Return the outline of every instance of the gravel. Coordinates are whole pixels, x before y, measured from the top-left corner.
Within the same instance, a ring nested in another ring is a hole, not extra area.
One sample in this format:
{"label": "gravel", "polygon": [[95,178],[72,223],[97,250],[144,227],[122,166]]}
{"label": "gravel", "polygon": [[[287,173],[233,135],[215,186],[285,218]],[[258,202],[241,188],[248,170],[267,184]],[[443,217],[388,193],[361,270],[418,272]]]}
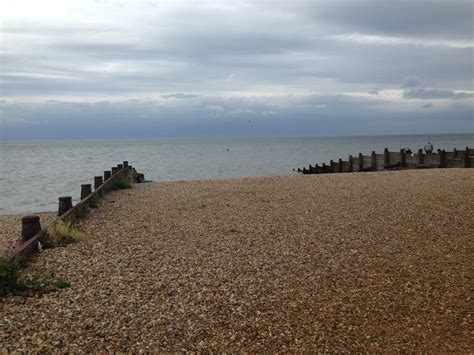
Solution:
{"label": "gravel", "polygon": [[4,349],[20,351],[201,351],[394,351],[473,351],[472,297],[474,208],[474,169],[411,171],[271,177],[145,184],[109,194],[80,227],[88,237],[86,241],[65,247],[44,251],[28,269],[46,271],[71,283],[71,287],[39,297],[13,297],[1,301],[0,343]]}

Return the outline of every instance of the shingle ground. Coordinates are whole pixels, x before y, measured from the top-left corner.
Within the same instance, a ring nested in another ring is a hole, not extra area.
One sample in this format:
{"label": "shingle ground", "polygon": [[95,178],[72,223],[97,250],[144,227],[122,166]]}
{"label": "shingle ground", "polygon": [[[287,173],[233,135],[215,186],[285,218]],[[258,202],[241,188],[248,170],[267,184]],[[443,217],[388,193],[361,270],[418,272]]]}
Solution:
{"label": "shingle ground", "polygon": [[144,350],[173,351],[187,350],[248,351],[315,350],[348,351],[412,350],[425,351],[474,351],[473,307],[474,169],[337,174],[158,183],[137,185],[132,189],[111,193],[81,226],[88,239],[75,245],[44,251],[28,270],[45,270],[70,282],[72,287],[37,298],[10,298],[1,302],[0,345],[11,350],[133,351]]}

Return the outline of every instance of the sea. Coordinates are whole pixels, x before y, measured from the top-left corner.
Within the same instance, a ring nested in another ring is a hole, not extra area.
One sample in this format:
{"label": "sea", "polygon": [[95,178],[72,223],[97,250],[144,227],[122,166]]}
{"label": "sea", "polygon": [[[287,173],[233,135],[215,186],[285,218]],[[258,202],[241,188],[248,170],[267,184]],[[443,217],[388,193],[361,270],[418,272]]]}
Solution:
{"label": "sea", "polygon": [[429,141],[433,143],[435,149],[463,149],[467,146],[474,147],[474,134],[447,134],[439,135],[348,136],[342,137],[264,138],[240,139],[183,139],[149,140],[95,140],[73,141],[0,141],[0,214],[4,214],[57,211],[58,196],[72,196],[75,203],[79,200],[80,184],[93,183],[93,176],[103,175],[104,171],[126,160],[148,179],[155,182],[206,179],[216,179],[258,176],[293,175],[297,174],[296,169],[341,158],[346,159],[351,154],[355,156],[360,152],[367,155],[374,151],[382,154],[384,147],[396,152],[406,146],[415,152]]}

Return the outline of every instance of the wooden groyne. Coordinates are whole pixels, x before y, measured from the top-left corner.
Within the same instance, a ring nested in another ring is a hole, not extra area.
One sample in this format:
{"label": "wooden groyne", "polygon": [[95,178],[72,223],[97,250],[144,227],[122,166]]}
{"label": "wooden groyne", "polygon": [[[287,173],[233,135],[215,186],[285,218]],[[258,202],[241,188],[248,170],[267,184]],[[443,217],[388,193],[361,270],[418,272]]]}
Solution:
{"label": "wooden groyne", "polygon": [[374,151],[369,155],[364,155],[360,153],[356,157],[349,155],[348,160],[339,159],[330,161],[321,165],[316,164],[312,166],[300,168],[296,171],[306,174],[338,173],[349,172],[384,171],[407,169],[453,168],[469,168],[474,167],[474,150],[467,147],[462,150],[455,149],[451,151],[440,150],[436,153],[426,154],[420,148],[416,154],[407,153],[404,148],[397,152],[391,152],[385,147],[383,154],[378,154]]}
{"label": "wooden groyne", "polygon": [[104,171],[103,176],[94,176],[94,190],[92,190],[92,184],[81,184],[80,196],[81,200],[73,206],[71,196],[62,196],[58,198],[59,202],[58,207],[58,217],[50,224],[45,228],[41,228],[40,217],[35,215],[30,215],[22,217],[22,230],[21,237],[23,242],[21,246],[11,251],[11,253],[6,258],[10,260],[25,252],[30,253],[36,251],[38,247],[38,241],[48,229],[52,227],[61,221],[70,223],[75,221],[86,215],[89,209],[97,207],[98,201],[105,195],[111,191],[116,189],[115,184],[119,181],[124,179],[131,183],[140,182],[144,180],[144,175],[137,172],[135,168],[128,164],[128,160],[111,168],[111,170]]}

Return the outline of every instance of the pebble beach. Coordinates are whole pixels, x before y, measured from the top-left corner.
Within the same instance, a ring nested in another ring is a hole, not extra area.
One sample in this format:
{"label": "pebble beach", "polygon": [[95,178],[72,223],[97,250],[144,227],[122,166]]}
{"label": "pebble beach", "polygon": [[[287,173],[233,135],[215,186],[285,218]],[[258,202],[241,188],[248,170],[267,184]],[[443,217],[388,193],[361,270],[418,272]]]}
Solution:
{"label": "pebble beach", "polygon": [[[167,182],[134,185],[133,189],[110,192],[79,226],[86,240],[64,247],[45,250],[34,259],[25,272],[47,272],[69,282],[71,287],[37,297],[12,297],[0,300],[0,349],[12,351],[242,351],[403,351],[470,352],[474,350],[473,303],[474,169],[435,169],[431,170],[358,173]],[[19,230],[21,216],[0,216],[2,229]]]}

